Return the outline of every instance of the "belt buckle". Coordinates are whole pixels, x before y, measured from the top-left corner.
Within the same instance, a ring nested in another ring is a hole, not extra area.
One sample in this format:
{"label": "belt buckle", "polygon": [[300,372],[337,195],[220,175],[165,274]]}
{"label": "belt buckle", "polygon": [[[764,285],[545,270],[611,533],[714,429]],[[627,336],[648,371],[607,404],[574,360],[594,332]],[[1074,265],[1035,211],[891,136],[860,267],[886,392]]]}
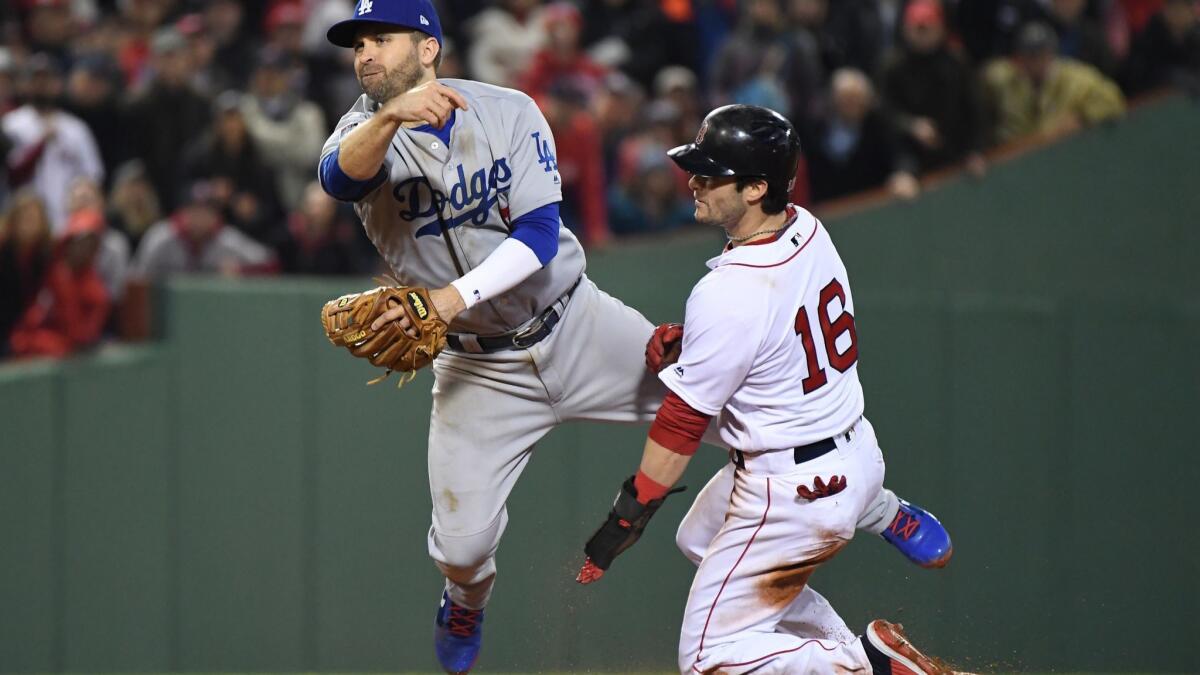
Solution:
{"label": "belt buckle", "polygon": [[[544,327],[544,321],[540,318],[528,326],[514,334],[511,341],[514,347],[524,349],[532,346],[537,343],[536,335]],[[532,340],[527,343],[526,340]]]}

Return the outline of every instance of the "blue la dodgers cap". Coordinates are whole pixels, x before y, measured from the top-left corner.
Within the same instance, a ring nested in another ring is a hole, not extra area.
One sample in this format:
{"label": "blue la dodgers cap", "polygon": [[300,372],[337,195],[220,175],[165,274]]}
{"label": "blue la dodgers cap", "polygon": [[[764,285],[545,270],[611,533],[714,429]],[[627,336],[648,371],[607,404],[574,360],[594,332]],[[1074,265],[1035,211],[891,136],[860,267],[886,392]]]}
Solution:
{"label": "blue la dodgers cap", "polygon": [[327,39],[336,46],[353,48],[357,31],[365,24],[382,24],[414,29],[425,33],[437,39],[439,44],[443,43],[440,21],[431,0],[357,0],[353,16],[349,19],[334,24],[327,32]]}

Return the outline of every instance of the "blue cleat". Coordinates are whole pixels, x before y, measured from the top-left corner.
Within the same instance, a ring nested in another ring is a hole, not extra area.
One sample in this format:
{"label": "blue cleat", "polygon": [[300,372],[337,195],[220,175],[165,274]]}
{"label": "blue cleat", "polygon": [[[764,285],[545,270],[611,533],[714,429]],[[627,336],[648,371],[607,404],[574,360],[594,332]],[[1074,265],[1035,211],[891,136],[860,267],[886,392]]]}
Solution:
{"label": "blue cleat", "polygon": [[482,635],[483,610],[473,610],[465,608],[453,602],[445,591],[436,618],[435,641],[435,651],[438,659],[445,671],[451,675],[461,675],[469,672],[477,660],[481,645]]}
{"label": "blue cleat", "polygon": [[941,568],[947,564],[953,553],[953,547],[949,534],[936,517],[927,511],[900,498],[899,503],[900,507],[893,521],[882,533],[882,537],[898,549],[911,561],[925,568]]}

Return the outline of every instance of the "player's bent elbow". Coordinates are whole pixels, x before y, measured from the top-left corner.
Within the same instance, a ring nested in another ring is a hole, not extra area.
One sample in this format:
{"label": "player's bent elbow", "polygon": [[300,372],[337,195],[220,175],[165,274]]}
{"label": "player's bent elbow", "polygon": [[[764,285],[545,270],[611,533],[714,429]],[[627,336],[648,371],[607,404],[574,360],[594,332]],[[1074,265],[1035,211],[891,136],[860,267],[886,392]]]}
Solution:
{"label": "player's bent elbow", "polygon": [[344,172],[338,161],[339,151],[335,150],[322,159],[319,166],[318,177],[323,190],[334,199],[344,202],[356,202],[364,198],[382,184],[387,178],[387,171],[381,166],[376,176],[367,180],[359,180],[352,178]]}

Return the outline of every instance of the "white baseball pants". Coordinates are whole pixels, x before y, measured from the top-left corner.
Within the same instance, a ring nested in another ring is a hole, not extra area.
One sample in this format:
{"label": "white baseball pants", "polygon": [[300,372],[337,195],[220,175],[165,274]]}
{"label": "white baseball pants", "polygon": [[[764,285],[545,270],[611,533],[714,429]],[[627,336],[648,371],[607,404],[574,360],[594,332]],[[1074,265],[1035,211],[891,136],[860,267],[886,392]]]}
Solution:
{"label": "white baseball pants", "polygon": [[[807,585],[811,573],[849,542],[861,520],[875,521],[896,498],[883,490],[884,464],[874,431],[865,417],[846,435],[836,437],[836,449],[804,464],[796,465],[790,451],[746,455],[745,470],[726,465],[702,490],[678,530],[677,542],[686,556],[699,564],[684,614],[678,656],[681,673],[788,673],[872,672],[861,644],[826,600]],[[833,475],[846,476],[847,486],[841,493],[810,501],[797,496],[798,485],[812,486],[817,476],[827,483]]]}

